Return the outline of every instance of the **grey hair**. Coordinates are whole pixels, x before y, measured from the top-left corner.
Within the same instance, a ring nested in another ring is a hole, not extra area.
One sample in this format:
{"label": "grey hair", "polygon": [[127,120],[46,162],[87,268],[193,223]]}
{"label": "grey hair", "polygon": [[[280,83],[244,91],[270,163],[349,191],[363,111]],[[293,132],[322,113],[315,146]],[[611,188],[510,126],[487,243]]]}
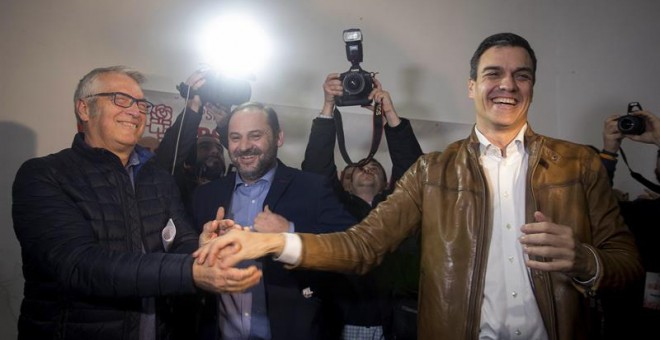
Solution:
{"label": "grey hair", "polygon": [[[88,96],[93,95],[97,86],[97,80],[101,75],[109,73],[116,73],[125,75],[129,77],[139,84],[145,83],[146,77],[141,73],[124,65],[113,66],[96,68],[88,73],[79,81],[74,94],[74,111],[78,123],[82,123],[78,114],[77,105],[78,100],[84,99]],[[90,104],[91,108],[95,107],[95,102],[91,102]]]}

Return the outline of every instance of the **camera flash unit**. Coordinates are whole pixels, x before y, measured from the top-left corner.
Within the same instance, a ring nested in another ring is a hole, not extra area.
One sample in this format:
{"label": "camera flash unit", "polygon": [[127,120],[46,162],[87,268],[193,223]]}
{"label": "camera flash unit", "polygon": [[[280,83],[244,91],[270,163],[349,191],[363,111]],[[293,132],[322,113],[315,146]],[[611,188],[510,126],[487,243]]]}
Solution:
{"label": "camera flash unit", "polygon": [[348,29],[343,31],[343,37],[345,44],[347,59],[352,63],[354,67],[363,61],[362,46],[362,34],[360,29]]}
{"label": "camera flash unit", "polygon": [[360,29],[348,29],[343,32],[343,38],[345,42],[349,42],[360,41],[362,40],[362,35]]}

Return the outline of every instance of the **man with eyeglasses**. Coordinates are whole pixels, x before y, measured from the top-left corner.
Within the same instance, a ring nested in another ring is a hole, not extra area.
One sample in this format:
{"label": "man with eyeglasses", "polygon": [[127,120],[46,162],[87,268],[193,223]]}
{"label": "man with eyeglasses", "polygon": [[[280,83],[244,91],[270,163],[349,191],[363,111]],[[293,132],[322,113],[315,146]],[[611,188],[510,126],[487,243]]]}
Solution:
{"label": "man with eyeglasses", "polygon": [[146,115],[153,106],[144,96],[140,84],[144,79],[141,74],[122,66],[94,69],[80,80],[74,96],[75,113],[81,130],[75,137],[71,147],[55,154],[26,161],[17,172],[13,188],[13,218],[15,231],[22,248],[23,270],[25,279],[24,296],[18,323],[19,339],[170,339],[172,330],[166,297],[171,295],[194,294],[200,289],[217,293],[242,291],[258,282],[262,273],[254,267],[242,269],[225,269],[195,265],[190,253],[210,239],[217,224],[209,223],[200,238],[192,228],[181,202],[178,188],[169,174],[148,160],[153,154],[136,145],[144,130]]}

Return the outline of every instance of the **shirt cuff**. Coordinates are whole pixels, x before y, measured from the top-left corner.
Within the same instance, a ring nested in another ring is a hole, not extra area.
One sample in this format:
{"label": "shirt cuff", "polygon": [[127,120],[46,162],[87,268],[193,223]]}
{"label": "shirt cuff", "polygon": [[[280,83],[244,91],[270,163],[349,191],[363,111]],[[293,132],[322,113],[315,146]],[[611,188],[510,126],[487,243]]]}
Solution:
{"label": "shirt cuff", "polygon": [[296,265],[300,262],[301,258],[302,250],[302,242],[300,238],[297,234],[289,233],[283,233],[285,238],[285,242],[284,247],[282,252],[279,257],[274,257],[274,260],[289,265]]}
{"label": "shirt cuff", "polygon": [[574,278],[573,279],[575,282],[579,284],[587,287],[592,285],[599,276],[600,274],[600,266],[599,259],[595,252],[592,248],[585,245],[582,245],[594,256],[596,263],[596,272],[594,276],[590,279],[587,281],[581,281]]}

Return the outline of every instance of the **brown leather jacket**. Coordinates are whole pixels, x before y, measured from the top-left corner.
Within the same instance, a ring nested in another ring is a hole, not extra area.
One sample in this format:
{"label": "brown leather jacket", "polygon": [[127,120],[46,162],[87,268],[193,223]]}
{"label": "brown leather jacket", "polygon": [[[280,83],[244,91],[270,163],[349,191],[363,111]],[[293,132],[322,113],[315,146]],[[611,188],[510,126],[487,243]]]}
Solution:
{"label": "brown leather jacket", "polygon": [[[365,272],[380,262],[386,252],[390,252],[415,229],[422,228],[422,248],[419,298],[418,339],[477,339],[492,221],[491,210],[485,177],[479,163],[479,143],[474,132],[469,138],[453,143],[443,152],[430,153],[421,157],[397,183],[395,191],[360,223],[344,233],[317,235],[301,234],[304,246],[300,266],[329,270]],[[583,339],[588,337],[588,296],[600,289],[618,289],[642,275],[643,271],[633,237],[623,222],[606,173],[597,155],[588,147],[539,135],[528,128],[525,134],[525,145],[530,158],[526,182],[526,221],[533,222],[533,212],[539,210],[556,223],[573,227],[577,240],[594,249],[601,265],[600,275],[588,291],[563,273],[532,271],[534,292],[550,339]]]}

